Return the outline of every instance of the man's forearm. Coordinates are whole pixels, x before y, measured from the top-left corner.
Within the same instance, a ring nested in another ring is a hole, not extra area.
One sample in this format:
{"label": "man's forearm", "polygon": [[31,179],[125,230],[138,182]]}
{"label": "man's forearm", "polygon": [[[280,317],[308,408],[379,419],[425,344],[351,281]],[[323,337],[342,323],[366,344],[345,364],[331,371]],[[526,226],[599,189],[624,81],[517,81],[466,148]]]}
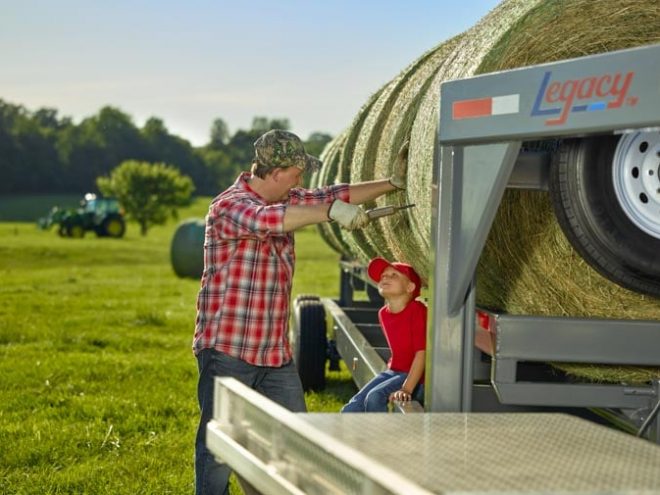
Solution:
{"label": "man's forearm", "polygon": [[305,226],[320,223],[328,220],[328,210],[331,204],[327,203],[326,204],[312,205],[292,205],[287,207],[284,215],[283,230],[286,232],[290,232]]}
{"label": "man's forearm", "polygon": [[383,194],[397,190],[390,182],[388,178],[380,180],[352,184],[349,186],[350,198],[350,203],[355,204],[360,204],[374,199]]}

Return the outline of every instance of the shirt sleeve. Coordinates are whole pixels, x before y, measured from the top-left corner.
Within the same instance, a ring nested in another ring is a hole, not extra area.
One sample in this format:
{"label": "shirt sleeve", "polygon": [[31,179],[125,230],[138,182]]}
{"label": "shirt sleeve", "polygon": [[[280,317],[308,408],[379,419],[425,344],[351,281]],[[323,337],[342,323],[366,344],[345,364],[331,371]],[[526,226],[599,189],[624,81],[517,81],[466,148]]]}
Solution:
{"label": "shirt sleeve", "polygon": [[313,189],[294,188],[289,192],[289,204],[296,205],[315,205],[329,203],[337,199],[347,202],[350,200],[349,184],[337,184]]}
{"label": "shirt sleeve", "polygon": [[286,208],[285,204],[264,205],[253,201],[248,198],[235,198],[231,200],[221,200],[212,207],[210,213],[212,217],[214,227],[220,239],[235,239],[254,238],[262,240],[274,235],[286,235],[283,230],[284,215]]}

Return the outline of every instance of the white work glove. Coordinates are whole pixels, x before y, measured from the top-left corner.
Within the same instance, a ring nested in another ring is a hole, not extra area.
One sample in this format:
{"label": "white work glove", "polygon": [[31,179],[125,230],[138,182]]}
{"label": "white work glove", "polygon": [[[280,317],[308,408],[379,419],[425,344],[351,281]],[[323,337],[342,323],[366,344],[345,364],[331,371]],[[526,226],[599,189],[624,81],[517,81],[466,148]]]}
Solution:
{"label": "white work glove", "polygon": [[409,141],[405,141],[399,150],[394,164],[392,176],[388,179],[391,185],[400,190],[405,190],[407,186],[407,163],[409,147]]}
{"label": "white work glove", "polygon": [[328,211],[328,217],[332,220],[334,220],[347,230],[352,230],[361,228],[367,225],[370,221],[370,219],[364,210],[358,206],[347,203],[340,200],[335,200],[330,207]]}

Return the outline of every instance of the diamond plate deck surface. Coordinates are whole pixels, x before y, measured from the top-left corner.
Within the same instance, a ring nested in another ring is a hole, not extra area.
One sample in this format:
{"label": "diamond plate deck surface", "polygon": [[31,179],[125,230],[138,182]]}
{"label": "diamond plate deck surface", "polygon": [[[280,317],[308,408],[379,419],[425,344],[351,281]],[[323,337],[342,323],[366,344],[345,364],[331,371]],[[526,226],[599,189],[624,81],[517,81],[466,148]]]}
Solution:
{"label": "diamond plate deck surface", "polygon": [[558,414],[472,414],[428,413],[416,415],[386,414],[308,414],[299,416],[309,423],[435,493],[460,492],[547,492],[618,493],[641,491],[660,493],[660,446],[574,417]]}

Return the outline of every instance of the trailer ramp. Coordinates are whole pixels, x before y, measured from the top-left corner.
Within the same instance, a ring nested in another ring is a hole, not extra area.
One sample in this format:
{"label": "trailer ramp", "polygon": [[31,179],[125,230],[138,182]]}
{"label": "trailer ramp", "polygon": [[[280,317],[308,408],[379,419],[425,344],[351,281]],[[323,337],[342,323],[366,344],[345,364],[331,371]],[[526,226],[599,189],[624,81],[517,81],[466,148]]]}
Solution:
{"label": "trailer ramp", "polygon": [[264,494],[384,494],[553,493],[607,494],[660,493],[660,446],[565,414],[491,413],[363,414],[291,413],[234,379],[216,379],[214,420],[208,424],[207,443],[211,451]]}

